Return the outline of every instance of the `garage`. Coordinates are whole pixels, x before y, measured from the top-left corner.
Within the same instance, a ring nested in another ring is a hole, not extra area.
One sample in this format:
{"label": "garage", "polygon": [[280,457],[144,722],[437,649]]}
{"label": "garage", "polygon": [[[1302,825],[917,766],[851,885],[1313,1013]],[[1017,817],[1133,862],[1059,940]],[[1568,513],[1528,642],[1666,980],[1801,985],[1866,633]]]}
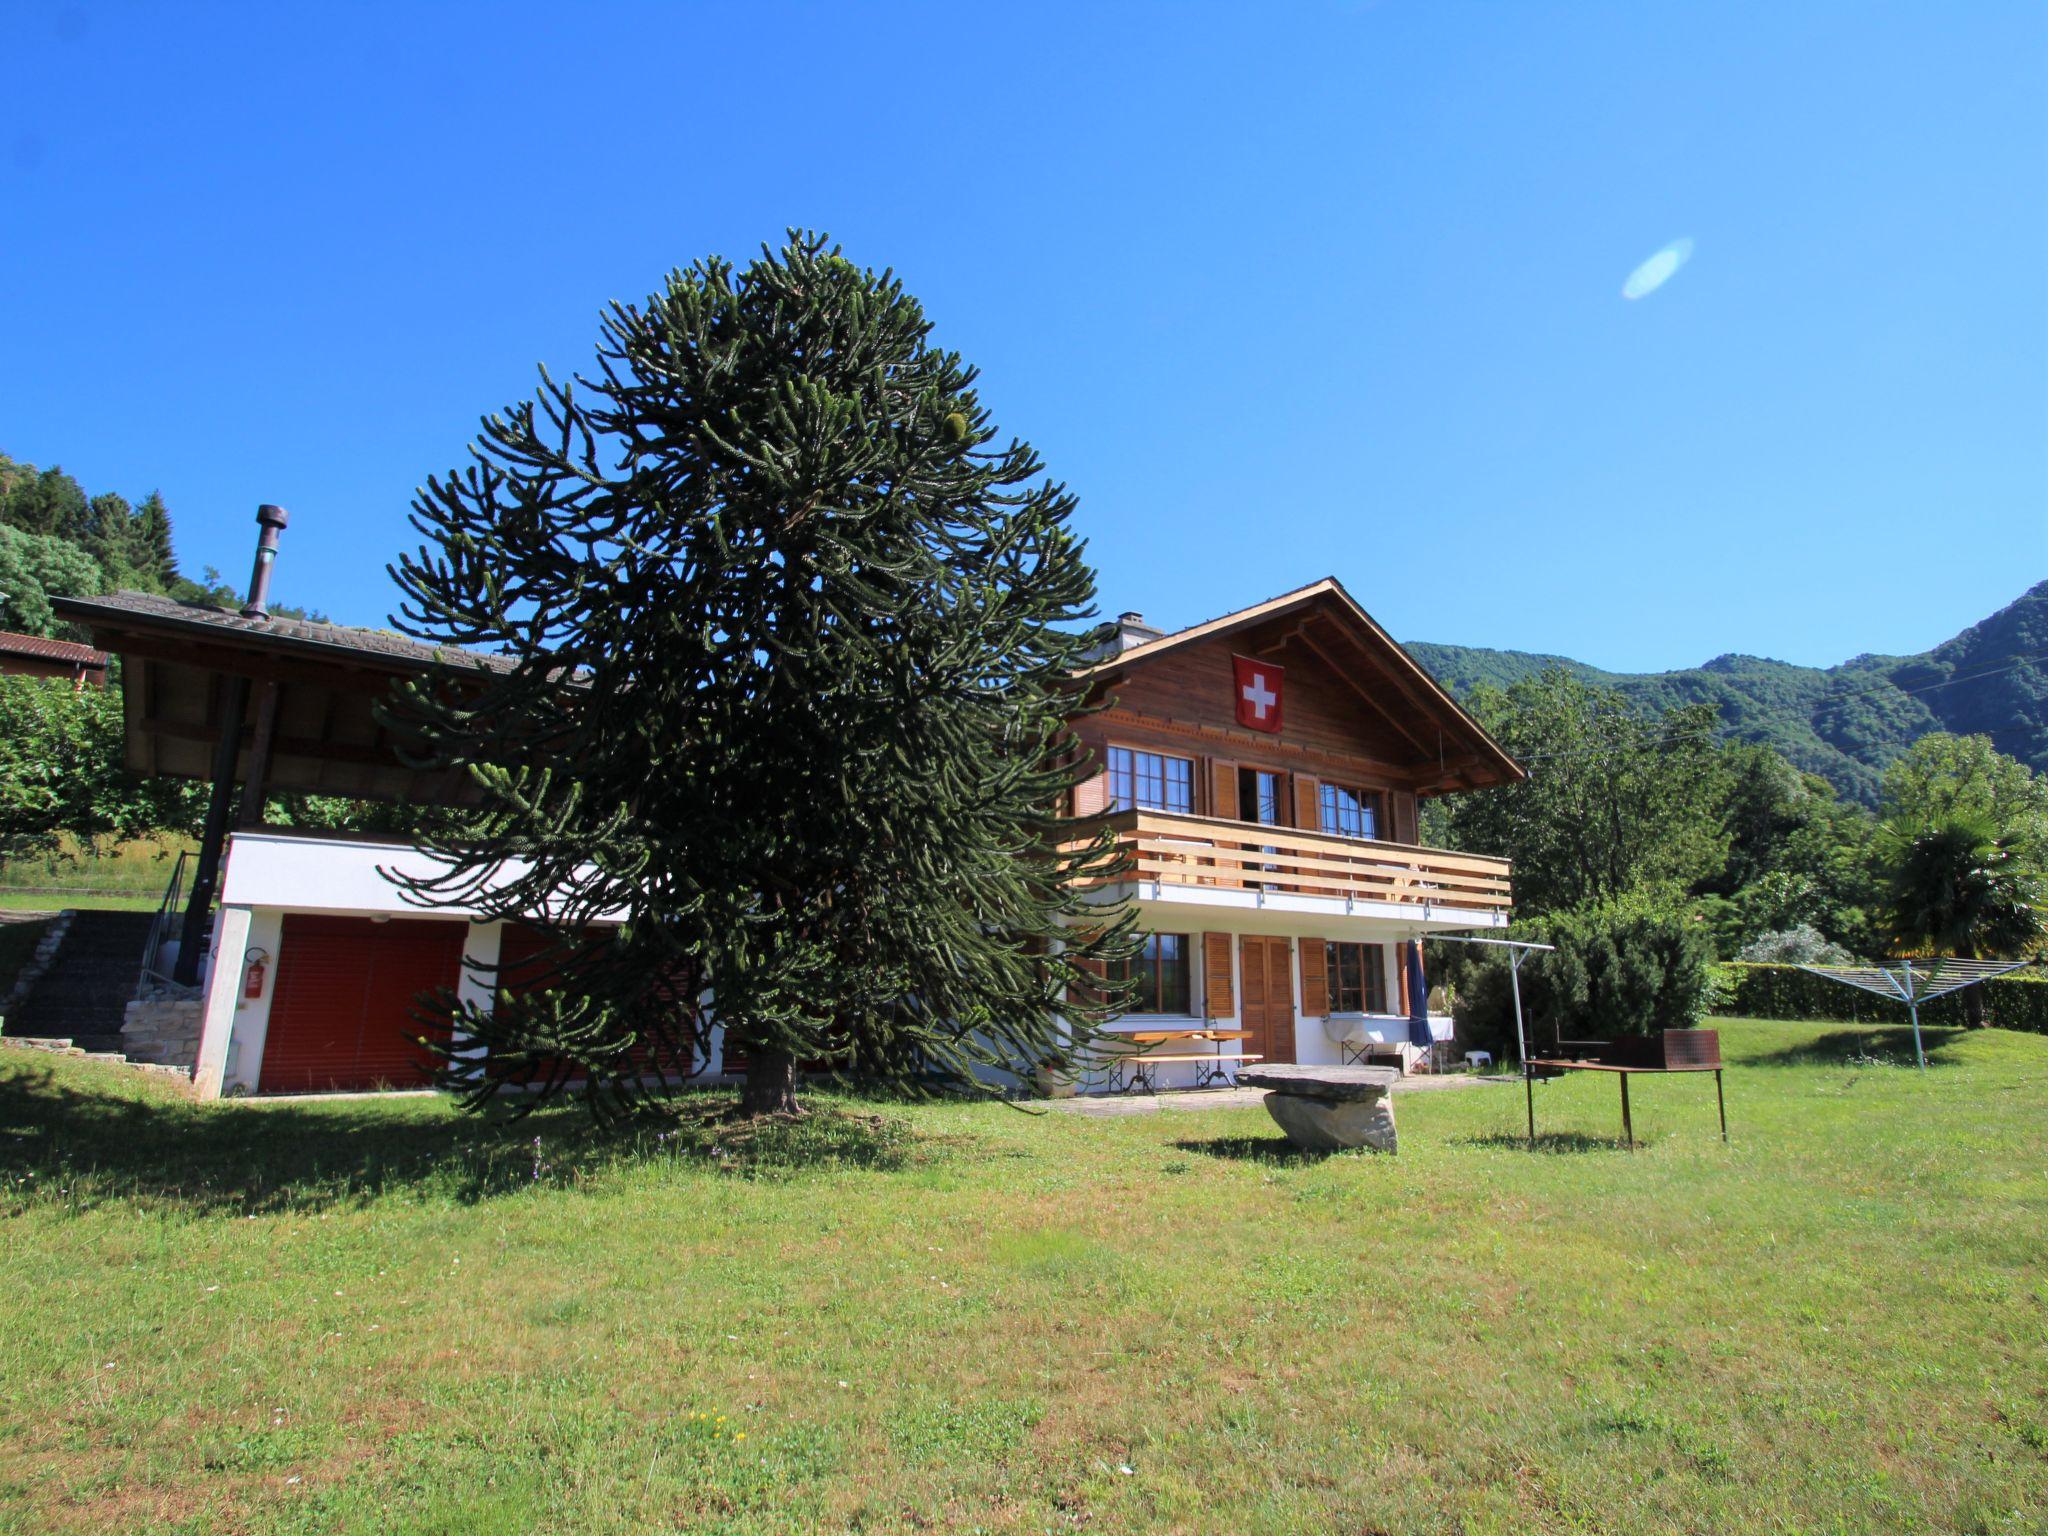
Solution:
{"label": "garage", "polygon": [[421,992],[458,985],[468,924],[456,921],[386,920],[287,913],[283,916],[275,985],[259,1072],[259,1093],[288,1093],[426,1086],[437,1061],[418,1041],[427,1028],[416,1016]]}

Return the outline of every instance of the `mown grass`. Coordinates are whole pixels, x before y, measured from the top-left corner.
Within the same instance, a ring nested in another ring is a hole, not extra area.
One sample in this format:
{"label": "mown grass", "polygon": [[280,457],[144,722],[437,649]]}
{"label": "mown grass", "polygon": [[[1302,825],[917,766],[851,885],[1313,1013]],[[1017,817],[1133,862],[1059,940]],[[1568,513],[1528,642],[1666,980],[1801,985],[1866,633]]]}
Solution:
{"label": "mown grass", "polygon": [[[0,861],[0,893],[24,894],[52,907],[81,905],[67,896],[146,898],[152,908],[162,896],[178,852],[196,847],[195,839],[174,834],[101,845],[87,844],[67,834],[54,852]],[[86,901],[85,905],[105,905],[99,901]]]}
{"label": "mown grass", "polygon": [[37,892],[0,889],[0,910],[39,913],[52,913],[66,909],[86,910],[155,911],[161,904],[161,893],[155,896],[98,894],[88,891]]}
{"label": "mown grass", "polygon": [[1538,1151],[1520,1144],[1520,1088],[1481,1086],[1401,1098],[1401,1155],[1291,1156],[1258,1108],[1103,1120],[952,1103],[910,1108],[832,1099],[809,1122],[740,1136],[699,1111],[606,1143],[571,1113],[479,1124],[428,1100],[199,1106],[109,1069],[5,1053],[0,1069],[0,1529],[319,1532],[706,1531],[1658,1532],[2039,1531],[2048,1513],[2047,1039],[1939,1035],[1923,1078],[1897,1032],[1726,1021],[1732,1143],[1717,1139],[1710,1079],[1653,1079],[1637,1085],[1638,1152],[1619,1148],[1613,1083],[1580,1077],[1540,1086]]}

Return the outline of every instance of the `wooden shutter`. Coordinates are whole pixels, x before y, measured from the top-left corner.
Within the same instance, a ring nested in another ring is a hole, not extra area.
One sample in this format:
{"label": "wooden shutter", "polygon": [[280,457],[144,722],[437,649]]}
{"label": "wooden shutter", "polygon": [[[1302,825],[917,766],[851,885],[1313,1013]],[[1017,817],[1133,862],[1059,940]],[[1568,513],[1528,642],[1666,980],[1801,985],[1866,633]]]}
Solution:
{"label": "wooden shutter", "polygon": [[1230,1018],[1235,1012],[1232,983],[1231,936],[1225,933],[1208,932],[1203,934],[1204,986],[1204,1017],[1211,1019]]}
{"label": "wooden shutter", "polygon": [[1320,831],[1320,820],[1318,790],[1318,782],[1314,777],[1298,774],[1293,777],[1294,793],[1295,827],[1300,830],[1310,832]]}
{"label": "wooden shutter", "polygon": [[1391,823],[1388,835],[1393,841],[1415,846],[1419,841],[1418,812],[1417,799],[1413,792],[1398,791],[1390,794],[1391,814]]}
{"label": "wooden shutter", "polygon": [[1394,957],[1398,989],[1399,1007],[1398,1011],[1404,1018],[1410,1014],[1410,992],[1407,960],[1408,956],[1407,945],[1403,943],[1392,947]]}
{"label": "wooden shutter", "polygon": [[1325,943],[1321,938],[1304,937],[1298,940],[1302,978],[1302,1013],[1312,1017],[1326,1017],[1330,1011],[1329,990]]}
{"label": "wooden shutter", "polygon": [[1078,783],[1074,790],[1074,814],[1078,817],[1087,817],[1100,815],[1107,811],[1109,803],[1109,776],[1105,769]]}
{"label": "wooden shutter", "polygon": [[1211,759],[1211,791],[1208,815],[1230,821],[1240,819],[1238,788],[1238,768],[1236,762],[1223,759]]}

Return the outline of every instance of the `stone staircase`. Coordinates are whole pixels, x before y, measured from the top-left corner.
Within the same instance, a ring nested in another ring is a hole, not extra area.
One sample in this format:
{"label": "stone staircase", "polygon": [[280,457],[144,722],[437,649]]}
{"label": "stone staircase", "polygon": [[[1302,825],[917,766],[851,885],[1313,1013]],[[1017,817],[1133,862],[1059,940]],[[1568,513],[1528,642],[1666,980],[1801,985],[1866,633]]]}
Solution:
{"label": "stone staircase", "polygon": [[83,1054],[120,1056],[125,1007],[135,992],[144,950],[154,918],[153,913],[79,910],[73,914],[52,961],[0,1027],[10,1039],[63,1042]]}

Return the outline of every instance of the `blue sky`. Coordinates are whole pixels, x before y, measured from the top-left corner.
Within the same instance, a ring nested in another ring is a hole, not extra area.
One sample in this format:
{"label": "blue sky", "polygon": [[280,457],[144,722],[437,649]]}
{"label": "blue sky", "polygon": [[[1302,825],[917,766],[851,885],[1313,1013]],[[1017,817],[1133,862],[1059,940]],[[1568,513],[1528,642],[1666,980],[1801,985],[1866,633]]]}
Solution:
{"label": "blue sky", "polygon": [[[667,268],[711,252],[743,256],[793,223],[831,230],[855,259],[902,272],[952,344],[983,368],[985,399],[1076,488],[1107,604],[1177,626],[1334,572],[1397,636],[1560,652],[1619,670],[1688,665],[1732,649],[1812,663],[1925,648],[2048,576],[2048,23],[2041,6],[1344,3],[1211,6],[524,5],[40,6],[12,13],[0,140],[0,452],[72,470],[92,491],[166,492],[185,563],[245,576],[257,501],[290,507],[278,592],[352,622],[381,622],[412,487],[458,460],[479,416],[529,392],[536,362],[569,371],[589,358],[601,304],[650,292]],[[1677,237],[1696,242],[1691,261],[1645,299],[1620,297],[1631,268]]]}

